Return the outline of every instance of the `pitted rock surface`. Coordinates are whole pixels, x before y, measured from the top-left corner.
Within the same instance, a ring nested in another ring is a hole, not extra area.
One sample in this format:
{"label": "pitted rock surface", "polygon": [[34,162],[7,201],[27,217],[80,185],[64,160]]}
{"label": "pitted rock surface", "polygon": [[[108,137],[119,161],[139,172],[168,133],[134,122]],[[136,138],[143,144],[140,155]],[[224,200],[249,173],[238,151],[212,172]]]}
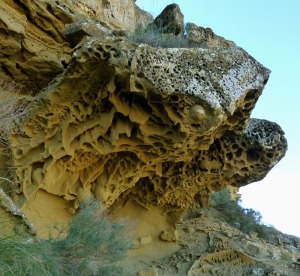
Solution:
{"label": "pitted rock surface", "polygon": [[[268,80],[270,71],[234,43],[216,35],[211,29],[189,24],[186,37],[191,48],[154,48],[145,44],[136,44],[126,38],[137,27],[142,28],[156,23],[166,37],[183,38],[183,16],[177,4],[171,5],[153,22],[152,17],[135,6],[133,0],[44,1],[5,0],[0,7],[0,76],[6,80],[0,82],[3,107],[15,94],[16,104],[8,113],[9,128],[1,127],[0,135],[0,163],[0,218],[12,221],[7,230],[11,233],[21,231],[47,238],[50,231],[60,229],[50,226],[67,224],[85,199],[97,198],[114,214],[115,219],[128,217],[136,223],[134,234],[135,241],[131,259],[125,261],[130,271],[128,275],[144,274],[163,275],[208,275],[222,273],[226,275],[276,273],[283,267],[293,275],[299,275],[299,241],[285,236],[278,237],[281,247],[256,241],[225,225],[217,214],[205,208],[206,214],[197,219],[184,220],[183,211],[196,207],[207,207],[211,193],[229,186],[234,193],[240,187],[262,179],[285,154],[287,146],[283,131],[276,123],[249,117]],[[21,84],[23,96],[17,95],[11,85],[2,86],[8,82]],[[174,253],[165,263],[153,262],[153,255],[157,259],[170,256]],[[13,113],[18,106],[21,112]]]}
{"label": "pitted rock surface", "polygon": [[220,36],[216,35],[211,28],[205,28],[197,25],[193,23],[188,22],[186,25],[186,36],[188,40],[190,45],[196,47],[212,48],[221,47],[232,47],[236,44],[235,43],[231,41],[229,41]]}
{"label": "pitted rock surface", "polygon": [[[240,48],[214,50],[194,49],[155,49],[146,45],[137,45],[121,37],[102,41],[91,39],[76,51],[66,71],[55,79],[40,95],[29,111],[29,117],[19,133],[12,135],[16,188],[16,193],[22,193],[28,200],[39,189],[73,202],[75,207],[92,194],[109,206],[121,198],[129,198],[146,208],[152,205],[172,208],[185,209],[190,205],[196,195],[205,200],[213,190],[218,190],[229,185],[241,186],[263,177],[284,154],[286,145],[281,129],[277,125],[266,138],[262,128],[255,126],[260,124],[272,129],[271,123],[254,120],[247,129],[248,118],[269,76],[269,70],[262,66]],[[253,141],[251,128],[255,136]]]}

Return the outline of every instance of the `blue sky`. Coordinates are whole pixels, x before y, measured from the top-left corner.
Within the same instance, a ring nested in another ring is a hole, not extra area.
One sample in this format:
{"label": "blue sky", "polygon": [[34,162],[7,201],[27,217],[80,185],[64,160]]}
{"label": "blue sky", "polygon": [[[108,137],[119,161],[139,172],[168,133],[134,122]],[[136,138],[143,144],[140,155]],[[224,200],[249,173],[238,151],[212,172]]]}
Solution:
{"label": "blue sky", "polygon": [[157,0],[137,0],[136,4],[156,17],[168,4],[177,3],[180,7],[185,17],[185,22],[192,22],[203,27],[211,27],[216,34],[233,41],[245,50],[261,63],[272,71],[269,81],[253,112],[252,117],[270,120],[278,123],[285,131],[289,146],[286,156],[273,169],[265,179],[259,182],[253,183],[244,188],[240,189],[244,207],[252,208],[261,212],[266,223],[274,225],[277,229],[290,234],[300,236],[300,142],[300,88],[300,0],[253,0],[249,1],[233,0],[181,0],[177,1]]}

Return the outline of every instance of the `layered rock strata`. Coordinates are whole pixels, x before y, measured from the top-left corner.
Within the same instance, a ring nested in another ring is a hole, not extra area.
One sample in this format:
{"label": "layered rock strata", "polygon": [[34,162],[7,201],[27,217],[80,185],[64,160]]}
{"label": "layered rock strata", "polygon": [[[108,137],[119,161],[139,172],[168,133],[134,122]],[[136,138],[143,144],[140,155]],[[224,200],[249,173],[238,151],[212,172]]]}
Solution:
{"label": "layered rock strata", "polygon": [[[0,38],[1,42],[0,61],[0,75],[4,76],[12,81],[16,80],[25,84],[23,93],[38,93],[39,90],[47,86],[47,84],[65,69],[70,59],[72,51],[70,43],[64,32],[68,24],[79,24],[83,22],[95,21],[111,29],[122,30],[133,32],[136,26],[136,14],[139,15],[138,11],[135,11],[134,0],[124,1],[111,0],[67,1],[56,1],[52,0],[48,1],[35,0],[31,1],[26,0],[8,1],[2,1],[0,9]],[[142,15],[138,17],[142,20],[146,16]]]}

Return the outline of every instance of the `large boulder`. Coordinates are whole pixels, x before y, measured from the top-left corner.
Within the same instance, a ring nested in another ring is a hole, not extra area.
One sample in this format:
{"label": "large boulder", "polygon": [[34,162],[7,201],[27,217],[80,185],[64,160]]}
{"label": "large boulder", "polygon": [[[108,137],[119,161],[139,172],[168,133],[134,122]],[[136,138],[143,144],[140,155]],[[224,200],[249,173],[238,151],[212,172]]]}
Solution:
{"label": "large boulder", "polygon": [[183,35],[184,31],[184,16],[181,11],[178,5],[176,4],[170,4],[157,16],[153,22],[153,24],[161,34],[162,33],[177,35]]}

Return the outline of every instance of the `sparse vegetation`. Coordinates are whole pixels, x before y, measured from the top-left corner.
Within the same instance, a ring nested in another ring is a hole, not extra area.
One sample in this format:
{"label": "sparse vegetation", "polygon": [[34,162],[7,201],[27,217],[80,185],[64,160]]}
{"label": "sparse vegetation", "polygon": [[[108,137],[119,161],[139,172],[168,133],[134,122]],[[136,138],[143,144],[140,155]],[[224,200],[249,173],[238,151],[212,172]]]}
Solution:
{"label": "sparse vegetation", "polygon": [[126,252],[131,247],[130,238],[123,224],[112,222],[106,214],[100,210],[99,203],[94,201],[82,205],[80,211],[71,222],[62,237],[52,238],[48,240],[29,240],[25,241],[16,236],[4,237],[0,238],[0,275],[67,275],[122,275],[121,268],[115,264],[124,257]]}
{"label": "sparse vegetation", "polygon": [[221,212],[224,216],[226,221],[231,225],[236,227],[244,233],[249,234],[256,232],[259,237],[270,242],[276,242],[276,230],[272,227],[262,224],[262,217],[260,213],[252,209],[244,208],[239,205],[239,200],[232,200],[229,191],[226,189],[224,189],[219,192],[214,193],[211,195],[211,199],[217,210]]}
{"label": "sparse vegetation", "polygon": [[24,83],[13,80],[14,81],[6,80],[2,78],[0,81],[0,120],[1,124],[0,137],[0,143],[5,144],[6,142],[6,134],[12,132],[16,126],[14,121],[18,120],[23,119],[27,109],[28,109],[32,101],[31,96],[21,94],[22,88],[23,90]]}
{"label": "sparse vegetation", "polygon": [[137,29],[134,34],[133,34],[128,38],[130,39],[134,42],[139,43],[144,43],[149,45],[153,47],[170,48],[186,48],[190,47],[188,41],[186,37],[181,35],[165,34],[164,34],[154,25],[152,26],[148,26],[146,29],[140,28]]}

